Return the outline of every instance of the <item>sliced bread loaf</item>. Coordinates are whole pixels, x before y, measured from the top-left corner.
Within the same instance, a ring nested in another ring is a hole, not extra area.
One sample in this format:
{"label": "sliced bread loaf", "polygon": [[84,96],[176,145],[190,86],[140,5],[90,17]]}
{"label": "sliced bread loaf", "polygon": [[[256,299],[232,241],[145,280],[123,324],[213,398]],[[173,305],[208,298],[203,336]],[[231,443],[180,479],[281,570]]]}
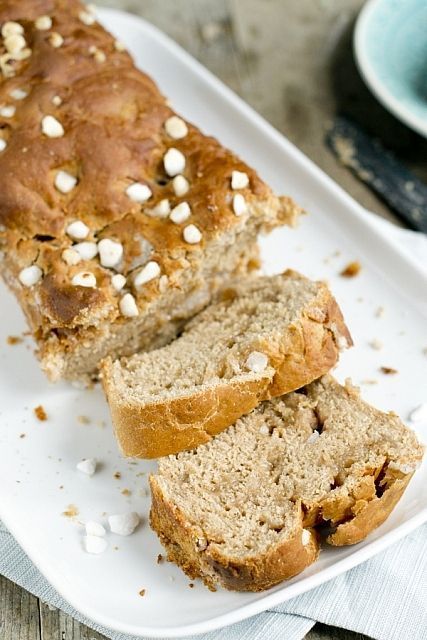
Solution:
{"label": "sliced bread loaf", "polygon": [[166,347],[118,361],[105,360],[102,366],[102,377],[118,441],[124,455],[148,458],[159,457],[195,447],[206,442],[257,406],[262,400],[294,390],[328,372],[336,363],[340,349],[351,344],[351,339],[339,309],[327,286],[320,282],[313,282],[294,272],[290,271],[278,276],[242,279],[235,286],[223,292],[221,300],[207,308],[189,323],[180,337]]}
{"label": "sliced bread loaf", "polygon": [[346,545],[358,542],[386,519],[398,501],[422,458],[423,450],[416,437],[393,413],[382,413],[362,401],[357,390],[348,383],[344,388],[330,376],[325,376],[302,389],[263,403],[229,429],[195,451],[167,457],[159,461],[159,472],[150,478],[152,497],[151,524],[167,550],[169,559],[177,563],[191,578],[200,577],[211,589],[219,584],[229,589],[257,591],[265,589],[300,572],[317,558],[321,533],[328,524],[327,542],[333,545]]}

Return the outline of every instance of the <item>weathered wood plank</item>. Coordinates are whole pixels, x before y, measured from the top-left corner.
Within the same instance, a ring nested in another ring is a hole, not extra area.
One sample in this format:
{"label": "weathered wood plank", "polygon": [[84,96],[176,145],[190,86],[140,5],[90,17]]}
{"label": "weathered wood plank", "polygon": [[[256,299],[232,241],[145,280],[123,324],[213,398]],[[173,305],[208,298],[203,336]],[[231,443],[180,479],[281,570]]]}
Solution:
{"label": "weathered wood plank", "polygon": [[368,637],[351,631],[318,623],[306,636],[304,640],[369,640]]}
{"label": "weathered wood plank", "polygon": [[0,640],[40,640],[40,621],[38,599],[2,576],[0,576]]}
{"label": "weathered wood plank", "polygon": [[315,0],[306,0],[299,2],[276,0],[261,3],[256,0],[231,0],[234,30],[238,49],[252,63],[248,66],[253,79],[245,85],[253,89],[245,91],[245,99],[270,122],[360,202],[365,206],[390,219],[394,219],[388,208],[362,183],[351,175],[347,169],[340,165],[325,144],[325,134],[335,113],[339,99],[333,90],[334,63],[338,48],[347,58],[352,56],[351,40],[345,38],[364,0],[347,0],[343,2],[331,2]]}
{"label": "weathered wood plank", "polygon": [[103,4],[110,7],[119,7],[141,16],[161,29],[170,36],[217,75],[236,91],[243,93],[242,88],[245,81],[238,66],[231,22],[230,4],[228,0],[176,0],[172,2],[159,2],[155,0],[144,0],[143,4],[137,0],[106,0]]}
{"label": "weathered wood plank", "polygon": [[41,640],[104,640],[104,636],[94,631],[82,624],[78,622],[58,609],[53,609],[44,603],[40,603]]}

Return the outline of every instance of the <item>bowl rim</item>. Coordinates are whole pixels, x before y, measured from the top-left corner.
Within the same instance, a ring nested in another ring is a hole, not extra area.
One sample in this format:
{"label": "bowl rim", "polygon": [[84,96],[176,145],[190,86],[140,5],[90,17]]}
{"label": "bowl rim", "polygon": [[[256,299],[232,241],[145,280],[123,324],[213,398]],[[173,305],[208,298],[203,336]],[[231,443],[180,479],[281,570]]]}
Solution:
{"label": "bowl rim", "polygon": [[410,108],[397,99],[384,83],[380,79],[371,61],[364,44],[367,29],[372,18],[379,5],[385,0],[368,0],[359,13],[354,30],[353,41],[353,48],[357,67],[362,77],[371,91],[386,109],[403,122],[418,133],[427,138],[427,120],[412,112]]}

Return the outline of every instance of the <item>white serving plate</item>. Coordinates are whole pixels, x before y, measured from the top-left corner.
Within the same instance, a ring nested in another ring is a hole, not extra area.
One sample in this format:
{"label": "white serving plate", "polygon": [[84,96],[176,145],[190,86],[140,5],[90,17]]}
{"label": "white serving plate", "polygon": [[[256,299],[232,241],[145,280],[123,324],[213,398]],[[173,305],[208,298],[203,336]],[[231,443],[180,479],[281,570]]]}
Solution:
{"label": "white serving plate", "polygon": [[[12,296],[2,287],[0,291],[0,423],[0,517],[39,569],[66,600],[87,617],[111,629],[140,636],[159,637],[182,637],[210,630],[244,619],[315,587],[374,555],[427,520],[427,465],[417,472],[400,504],[387,522],[357,547],[324,550],[318,562],[297,577],[263,594],[239,594],[220,590],[212,594],[197,581],[193,590],[179,569],[168,563],[155,563],[162,548],[147,522],[149,507],[146,476],[137,475],[154,469],[155,463],[139,462],[135,466],[119,456],[114,442],[108,412],[101,390],[84,391],[65,384],[49,385],[38,367],[30,340],[16,346],[6,345],[6,337],[25,330],[24,318]],[[405,417],[412,408],[426,400],[427,380],[426,336],[427,286],[425,275],[399,248],[383,238],[360,207],[286,140],[171,40],[141,19],[116,11],[104,10],[99,13],[103,23],[131,48],[139,66],[151,74],[179,111],[242,155],[279,192],[289,193],[310,212],[297,231],[282,230],[263,241],[266,271],[275,273],[288,265],[316,278],[327,278],[342,306],[357,346],[343,355],[337,374],[340,380],[351,374],[355,382],[376,378],[380,384],[364,386],[365,397],[382,408],[393,409]],[[109,548],[102,556],[90,556],[81,550],[82,528],[77,522],[92,519],[105,520],[106,514],[132,509],[143,516],[143,525],[129,539],[108,534]],[[77,472],[74,467],[81,458],[96,456],[103,466],[91,479]],[[362,273],[349,281],[336,274],[353,258],[361,261]],[[42,403],[50,418],[45,422],[36,421],[32,409]],[[73,520],[60,514],[71,504],[78,506],[79,516]],[[382,364],[399,369],[395,376],[384,376],[377,371]],[[385,343],[382,351],[374,351],[367,343],[375,337]],[[78,417],[89,416],[91,424],[80,424]],[[376,308],[384,307],[383,317],[376,317]],[[133,492],[128,498],[120,492],[126,488]],[[121,471],[121,479],[113,478],[114,471]],[[418,429],[426,437],[427,424]],[[145,587],[145,598],[138,594]]]}

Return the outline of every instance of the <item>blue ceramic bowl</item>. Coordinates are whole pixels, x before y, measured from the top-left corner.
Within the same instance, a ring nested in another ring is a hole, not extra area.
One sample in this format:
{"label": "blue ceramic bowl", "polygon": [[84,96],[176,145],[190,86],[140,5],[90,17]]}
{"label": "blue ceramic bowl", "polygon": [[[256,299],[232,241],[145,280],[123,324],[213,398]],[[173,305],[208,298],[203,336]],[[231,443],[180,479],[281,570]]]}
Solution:
{"label": "blue ceramic bowl", "polygon": [[414,130],[427,137],[427,0],[369,0],[364,6],[357,21],[354,39],[355,54],[358,67],[368,86],[385,107]]}

